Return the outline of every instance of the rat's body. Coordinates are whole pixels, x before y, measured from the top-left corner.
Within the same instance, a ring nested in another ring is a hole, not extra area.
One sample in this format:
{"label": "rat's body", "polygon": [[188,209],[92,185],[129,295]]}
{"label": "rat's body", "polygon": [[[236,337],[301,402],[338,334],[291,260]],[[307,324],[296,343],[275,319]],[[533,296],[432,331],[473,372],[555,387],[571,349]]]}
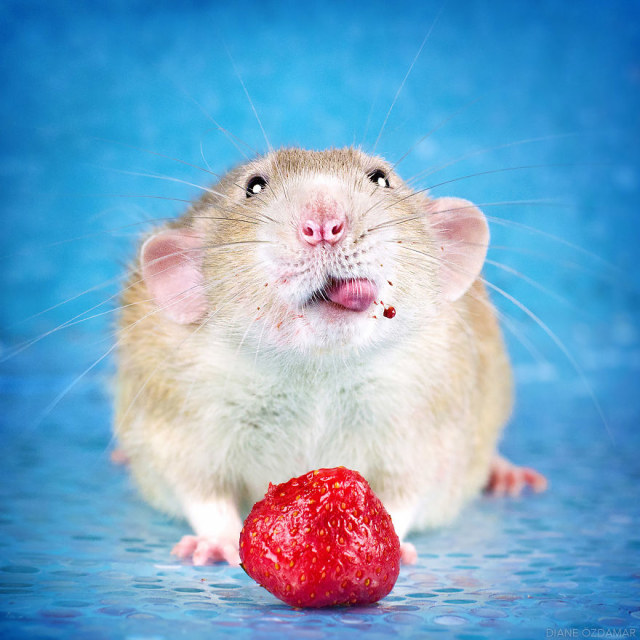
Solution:
{"label": "rat's body", "polygon": [[223,559],[235,562],[242,514],[264,494],[269,482],[278,483],[315,468],[343,465],[361,471],[388,509],[401,539],[410,530],[447,523],[489,481],[493,460],[503,465],[496,487],[544,486],[542,477],[529,470],[517,470],[498,457],[495,446],[511,409],[511,374],[499,327],[479,274],[486,252],[488,233],[484,216],[468,202],[451,199],[430,200],[406,187],[385,162],[352,149],[321,152],[277,151],[229,173],[181,219],[147,239],[124,294],[120,338],[116,430],[144,496],[157,508],[188,519],[199,537],[188,537],[176,548],[179,555],[194,555],[194,562]]}

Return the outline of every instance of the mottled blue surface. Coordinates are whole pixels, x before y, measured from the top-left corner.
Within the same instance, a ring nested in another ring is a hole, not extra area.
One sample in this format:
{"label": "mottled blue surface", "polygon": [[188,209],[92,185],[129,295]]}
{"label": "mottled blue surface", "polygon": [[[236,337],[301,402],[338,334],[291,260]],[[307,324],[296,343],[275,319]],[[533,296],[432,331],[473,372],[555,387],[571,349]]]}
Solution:
{"label": "mottled blue surface", "polygon": [[[394,637],[519,638],[640,636],[640,444],[639,211],[640,173],[640,3],[631,1],[525,2],[450,0],[401,93],[377,148],[392,161],[454,114],[399,165],[405,178],[432,166],[421,185],[430,186],[479,172],[484,174],[435,187],[433,195],[457,195],[478,202],[492,219],[492,259],[511,270],[488,264],[486,276],[540,317],[545,329],[508,300],[494,296],[502,312],[519,385],[517,409],[503,446],[508,456],[546,472],[552,484],[547,495],[511,500],[482,498],[448,529],[414,537],[421,558],[416,566],[403,568],[394,592],[375,607],[299,612],[279,603],[236,568],[195,568],[175,561],[167,552],[187,528],[152,511],[140,501],[122,469],[110,465],[109,354],[116,285],[145,221],[179,214],[185,204],[163,198],[193,199],[212,177],[171,157],[220,172],[243,159],[205,113],[260,151],[267,147],[233,68],[243,77],[272,144],[321,148],[356,143],[371,151],[392,99],[442,3],[243,3],[241,7],[193,2],[70,3],[4,2],[0,4],[0,209],[3,223],[0,328],[2,332],[0,488],[0,637],[158,639],[240,636],[251,638]],[[170,176],[191,184],[151,178],[140,173]]]}

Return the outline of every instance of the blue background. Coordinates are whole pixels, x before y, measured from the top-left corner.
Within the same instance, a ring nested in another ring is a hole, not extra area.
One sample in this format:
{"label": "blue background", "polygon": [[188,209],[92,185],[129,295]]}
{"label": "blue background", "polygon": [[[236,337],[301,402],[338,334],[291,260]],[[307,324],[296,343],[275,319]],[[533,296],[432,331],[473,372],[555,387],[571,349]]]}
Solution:
{"label": "blue background", "polygon": [[[420,184],[438,195],[456,195],[481,203],[530,201],[526,203],[483,207],[493,226],[490,259],[513,271],[487,264],[486,277],[537,315],[547,330],[508,300],[493,296],[502,313],[518,382],[517,409],[502,448],[517,461],[540,468],[552,481],[547,495],[513,500],[480,499],[449,529],[414,537],[421,562],[404,570],[391,596],[370,609],[303,612],[281,605],[238,570],[220,566],[198,569],[175,562],[167,552],[187,526],[170,522],[141,503],[122,470],[109,465],[111,357],[114,298],[137,237],[152,220],[180,214],[186,205],[211,179],[205,172],[171,158],[222,173],[244,157],[217,129],[212,118],[259,152],[267,146],[238,78],[243,78],[273,147],[296,144],[312,149],[357,144],[370,151],[396,93],[442,2],[344,3],[1,2],[0,7],[0,210],[2,218],[1,392],[0,631],[4,637],[189,637],[236,634],[252,637],[322,637],[326,634],[411,637],[436,632],[464,639],[503,636],[541,638],[568,628],[640,631],[639,386],[640,352],[638,247],[640,238],[640,3],[631,1],[525,2],[452,0],[446,4],[389,117],[376,150],[394,161],[418,143],[398,169],[406,179],[423,170],[434,170]],[[421,137],[453,116],[427,139]]]}

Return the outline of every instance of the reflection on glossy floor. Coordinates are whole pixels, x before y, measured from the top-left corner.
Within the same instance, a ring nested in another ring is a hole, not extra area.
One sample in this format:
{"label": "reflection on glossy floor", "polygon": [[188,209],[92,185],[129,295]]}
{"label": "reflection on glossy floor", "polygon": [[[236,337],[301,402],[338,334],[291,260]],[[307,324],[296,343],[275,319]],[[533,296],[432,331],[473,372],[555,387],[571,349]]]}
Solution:
{"label": "reflection on glossy floor", "polygon": [[[48,418],[36,429],[21,399],[30,393],[36,402],[49,391],[43,380],[4,379],[3,401],[7,423],[4,433],[0,529],[0,633],[5,637],[173,638],[177,637],[322,638],[327,632],[348,638],[366,630],[368,637],[411,636],[446,630],[461,639],[500,637],[543,637],[552,630],[593,628],[612,632],[640,628],[640,514],[637,506],[638,434],[624,436],[621,428],[609,437],[588,397],[579,391],[579,383],[566,381],[526,385],[517,418],[505,441],[505,449],[513,458],[536,466],[548,474],[552,485],[547,494],[516,499],[481,498],[449,529],[413,537],[420,555],[418,565],[404,568],[391,595],[370,608],[305,611],[288,608],[249,579],[242,570],[219,565],[197,569],[170,556],[171,545],[186,531],[186,525],[168,521],[140,502],[123,469],[110,463],[108,421],[109,410],[101,379],[92,380],[56,418]],[[612,417],[617,425],[626,418],[631,389],[619,386],[622,403]],[[537,415],[539,408],[572,396],[551,414]]]}

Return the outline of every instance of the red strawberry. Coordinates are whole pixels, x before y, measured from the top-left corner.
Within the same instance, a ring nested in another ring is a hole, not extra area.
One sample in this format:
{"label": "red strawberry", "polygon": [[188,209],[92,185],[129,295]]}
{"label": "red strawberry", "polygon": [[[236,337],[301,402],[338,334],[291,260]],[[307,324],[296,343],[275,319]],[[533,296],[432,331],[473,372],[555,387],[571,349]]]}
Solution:
{"label": "red strawberry", "polygon": [[400,544],[389,515],[364,478],[357,472],[339,467],[313,471],[277,486],[270,484],[264,499],[255,504],[245,522],[240,537],[240,556],[243,568],[255,580],[274,595],[291,606],[310,607],[372,603],[389,594],[398,578],[400,561]]}

